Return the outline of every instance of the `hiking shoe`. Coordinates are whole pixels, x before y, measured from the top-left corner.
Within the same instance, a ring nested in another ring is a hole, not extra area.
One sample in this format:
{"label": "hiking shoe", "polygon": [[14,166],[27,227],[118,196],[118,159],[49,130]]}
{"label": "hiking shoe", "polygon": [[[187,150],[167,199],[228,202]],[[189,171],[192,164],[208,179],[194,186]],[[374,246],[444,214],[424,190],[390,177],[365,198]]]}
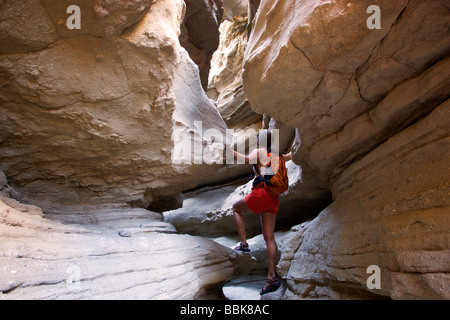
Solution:
{"label": "hiking shoe", "polygon": [[241,242],[239,245],[234,248],[234,250],[245,252],[250,252],[249,246],[248,243],[242,244]]}
{"label": "hiking shoe", "polygon": [[260,293],[260,295],[275,291],[280,287],[281,283],[282,282],[275,277],[273,279],[269,279],[265,282],[269,285],[267,287],[262,289]]}

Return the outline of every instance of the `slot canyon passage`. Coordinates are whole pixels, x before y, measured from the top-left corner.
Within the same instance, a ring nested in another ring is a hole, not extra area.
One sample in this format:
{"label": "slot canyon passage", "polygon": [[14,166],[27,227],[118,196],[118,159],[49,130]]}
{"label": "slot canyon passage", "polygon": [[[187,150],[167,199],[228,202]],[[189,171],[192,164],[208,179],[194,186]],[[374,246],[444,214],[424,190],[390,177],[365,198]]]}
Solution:
{"label": "slot canyon passage", "polygon": [[[195,148],[222,150],[227,143],[235,149],[247,146],[253,133],[263,128],[278,130],[280,152],[292,151],[293,159],[287,163],[290,190],[281,195],[275,235],[278,247],[277,273],[283,284],[277,291],[264,295],[262,299],[450,299],[450,0],[346,0],[133,0],[127,1],[93,0],[2,0],[0,10],[0,299],[251,299],[263,285],[267,271],[266,251],[258,215],[245,215],[251,253],[233,251],[238,241],[232,210],[233,203],[251,190],[251,165],[228,164],[221,160],[211,164],[195,157]],[[206,135],[209,128],[224,136],[234,131],[233,141]],[[188,144],[190,162],[173,160]],[[378,267],[378,285],[369,286],[372,267]],[[379,13],[368,11],[369,5],[379,7]],[[380,22],[379,28],[370,26],[372,18]],[[76,4],[79,15],[66,9]],[[79,17],[79,28],[69,25]]]}

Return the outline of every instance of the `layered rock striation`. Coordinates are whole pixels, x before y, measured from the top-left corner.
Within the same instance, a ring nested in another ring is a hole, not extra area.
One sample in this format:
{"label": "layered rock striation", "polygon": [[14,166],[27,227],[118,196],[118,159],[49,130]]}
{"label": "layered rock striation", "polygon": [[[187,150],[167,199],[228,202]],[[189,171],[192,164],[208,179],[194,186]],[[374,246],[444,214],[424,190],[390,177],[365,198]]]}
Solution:
{"label": "layered rock striation", "polygon": [[124,205],[91,205],[66,207],[66,212],[48,213],[44,215],[41,208],[20,203],[9,197],[11,188],[4,179],[0,187],[0,245],[2,252],[0,259],[0,300],[23,299],[51,300],[56,299],[113,299],[117,300],[140,299],[170,300],[175,299],[213,299],[222,298],[221,288],[218,284],[230,278],[239,266],[241,257],[232,250],[206,238],[177,234],[173,225],[163,222],[160,214],[140,208],[134,208]]}
{"label": "layered rock striation", "polygon": [[[448,175],[449,146],[448,105],[450,81],[449,51],[449,5],[441,1],[413,1],[262,1],[255,19],[244,57],[243,85],[252,109],[270,116],[297,130],[293,161],[301,166],[303,174],[308,176],[310,185],[330,190],[334,201],[308,224],[293,228],[288,248],[282,255],[279,272],[288,282],[282,298],[321,298],[388,297],[396,299],[448,298],[450,284],[448,259],[450,231],[448,227],[449,194]],[[367,269],[372,265],[379,266],[381,273],[381,289],[369,289]],[[371,14],[366,11],[371,4],[380,7],[381,29],[369,29],[366,23]]]}
{"label": "layered rock striation", "polygon": [[[80,29],[67,27],[69,1],[3,1],[0,5],[0,229],[0,290],[4,299],[182,299],[221,298],[221,285],[236,274],[265,272],[265,252],[261,235],[252,239],[256,256],[238,253],[205,237],[226,239],[235,235],[231,208],[252,186],[246,180],[212,186],[250,172],[250,167],[203,162],[203,151],[215,147],[222,154],[226,129],[280,129],[280,152],[292,149],[294,162],[289,162],[290,188],[280,199],[277,229],[291,229],[277,234],[281,254],[277,269],[285,285],[267,298],[292,299],[314,298],[325,299],[381,298],[404,299],[449,299],[450,187],[449,93],[450,83],[450,4],[441,0],[359,1],[248,1],[150,1],[76,1],[81,13]],[[368,28],[369,6],[380,7],[380,29]],[[249,237],[260,233],[259,219],[256,215],[248,219]],[[251,133],[239,132],[231,145],[245,144]],[[371,285],[370,270],[378,270],[376,286]],[[203,135],[212,128],[215,134]]]}

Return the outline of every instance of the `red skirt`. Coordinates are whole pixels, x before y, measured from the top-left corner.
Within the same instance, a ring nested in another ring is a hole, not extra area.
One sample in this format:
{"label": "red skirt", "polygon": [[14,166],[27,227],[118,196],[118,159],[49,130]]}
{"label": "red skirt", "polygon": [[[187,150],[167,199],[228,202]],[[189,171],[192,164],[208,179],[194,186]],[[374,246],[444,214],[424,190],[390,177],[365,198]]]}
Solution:
{"label": "red skirt", "polygon": [[247,206],[253,213],[258,214],[262,212],[268,212],[273,214],[277,213],[279,206],[279,196],[274,196],[270,194],[263,188],[252,188],[251,193],[245,196],[244,199]]}

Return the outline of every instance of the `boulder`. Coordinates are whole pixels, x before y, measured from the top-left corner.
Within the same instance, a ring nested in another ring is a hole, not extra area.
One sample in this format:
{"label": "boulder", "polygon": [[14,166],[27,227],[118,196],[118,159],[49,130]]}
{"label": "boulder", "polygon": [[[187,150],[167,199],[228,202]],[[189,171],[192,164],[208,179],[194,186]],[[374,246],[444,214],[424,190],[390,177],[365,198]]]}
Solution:
{"label": "boulder", "polygon": [[[372,2],[368,1],[349,2],[343,1],[330,2],[316,1],[303,2],[297,1],[284,5],[282,1],[271,5],[267,2],[261,5],[256,19],[254,29],[248,42],[244,60],[243,84],[250,104],[256,112],[269,115],[289,126],[298,128],[301,133],[301,141],[294,159],[305,169],[317,166],[317,158],[311,159],[310,150],[318,141],[336,139],[330,137],[357,117],[371,110],[394,89],[407,80],[420,75],[448,54],[450,41],[445,31],[448,21],[448,8],[440,1],[423,2],[419,1]],[[381,29],[370,29],[365,26],[370,15],[365,12],[370,5],[379,5],[381,12]],[[430,104],[430,108],[436,107],[445,95],[445,72],[441,74],[442,90],[429,95],[431,100],[440,95],[436,102]],[[327,182],[331,172],[318,169],[322,181]],[[344,153],[357,157],[367,151],[363,149],[359,153],[342,149]],[[316,147],[321,151],[328,148]]]}
{"label": "boulder", "polygon": [[[217,165],[174,164],[172,151],[181,143],[178,134],[182,132],[189,134],[192,140],[211,127],[225,133],[226,126],[215,108],[202,89],[198,69],[179,42],[180,30],[185,14],[185,1],[172,0],[163,2],[145,1],[120,2],[88,1],[80,2],[81,16],[81,29],[68,29],[65,23],[69,15],[65,12],[71,1],[17,1],[4,3],[0,11],[3,18],[0,25],[3,43],[9,43],[0,59],[1,88],[0,93],[1,124],[0,143],[0,166],[8,178],[10,184],[22,194],[22,200],[38,204],[43,208],[83,203],[125,203],[142,207],[146,207],[160,199],[176,199],[182,191],[193,187],[207,179],[218,169]],[[31,36],[36,32],[34,21],[42,21],[38,37]],[[32,12],[34,16],[30,23],[18,23]],[[202,133],[193,127],[195,121],[202,121]],[[19,25],[16,31],[10,30],[11,25]]]}
{"label": "boulder", "polygon": [[[19,299],[23,300],[36,299],[42,300],[63,299],[112,299],[116,300],[141,299],[169,300],[176,299],[215,299],[223,297],[220,284],[231,277],[242,261],[248,260],[232,250],[206,238],[175,234],[173,226],[163,222],[160,214],[143,209],[120,205],[83,206],[66,208],[66,212],[55,212],[44,216],[40,207],[14,203],[7,204],[4,196],[0,200],[0,246],[1,250],[0,263],[2,270],[0,274],[0,300]],[[165,230],[159,227],[165,226]]]}
{"label": "boulder", "polygon": [[[448,100],[422,120],[404,130],[376,148],[346,170],[333,186],[334,201],[312,221],[295,227],[285,237],[284,248],[278,268],[279,274],[287,280],[287,289],[281,298],[317,298],[336,299],[388,297],[394,299],[449,299],[448,287],[450,282],[448,274],[450,267],[448,258],[450,238],[449,220],[450,142],[450,127],[447,120],[450,115],[450,101]],[[368,287],[369,277],[372,273],[368,268],[373,265],[379,267],[380,288]]]}

